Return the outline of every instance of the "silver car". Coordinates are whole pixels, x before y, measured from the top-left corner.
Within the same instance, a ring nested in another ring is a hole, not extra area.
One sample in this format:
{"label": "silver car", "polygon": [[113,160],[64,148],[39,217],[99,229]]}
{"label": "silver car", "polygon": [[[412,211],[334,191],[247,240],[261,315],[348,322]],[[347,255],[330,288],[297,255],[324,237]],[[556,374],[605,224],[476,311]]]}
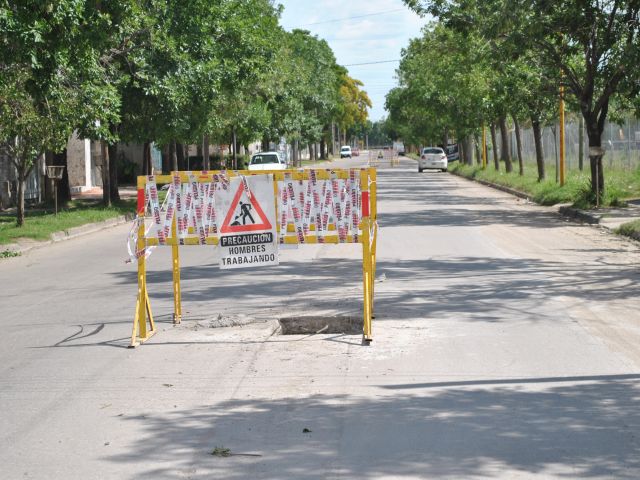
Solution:
{"label": "silver car", "polygon": [[438,147],[424,147],[422,151],[420,158],[418,161],[418,171],[422,172],[426,169],[437,169],[446,172],[448,168],[448,161],[447,156],[443,149]]}

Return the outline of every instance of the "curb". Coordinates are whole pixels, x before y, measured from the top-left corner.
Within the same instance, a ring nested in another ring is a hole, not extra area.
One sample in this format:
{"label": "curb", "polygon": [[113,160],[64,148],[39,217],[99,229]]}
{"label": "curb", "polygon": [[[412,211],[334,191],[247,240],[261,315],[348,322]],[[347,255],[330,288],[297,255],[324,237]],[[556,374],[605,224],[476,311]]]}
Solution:
{"label": "curb", "polygon": [[558,212],[562,215],[592,225],[599,225],[602,218],[601,215],[594,214],[587,211],[577,209],[570,206],[565,205],[559,207]]}
{"label": "curb", "polygon": [[533,201],[531,196],[523,192],[504,186],[497,184],[492,183],[484,180],[472,178],[467,177],[455,171],[449,170],[449,174],[450,173],[464,179],[490,187],[504,192],[529,201]]}
{"label": "curb", "polygon": [[56,243],[74,239],[83,236],[130,222],[135,218],[135,214],[131,213],[111,218],[101,222],[91,223],[71,228],[67,230],[55,232],[50,235],[50,240],[40,241],[30,241],[27,243],[13,243],[0,246],[1,249],[21,254]]}
{"label": "curb", "polygon": [[449,170],[449,174],[450,173],[458,177],[463,178],[472,182],[478,183],[486,187],[490,187],[496,190],[510,194],[528,201],[533,202],[531,195],[509,187],[505,187],[504,185],[499,185],[496,183],[492,183],[485,180],[481,180],[477,178],[470,178],[452,170]]}
{"label": "curb", "polygon": [[[504,186],[492,183],[484,180],[479,180],[473,179],[471,180],[481,184],[510,194],[515,196],[529,201],[533,201],[531,196],[527,194],[511,188]],[[467,178],[466,176],[462,178]]]}

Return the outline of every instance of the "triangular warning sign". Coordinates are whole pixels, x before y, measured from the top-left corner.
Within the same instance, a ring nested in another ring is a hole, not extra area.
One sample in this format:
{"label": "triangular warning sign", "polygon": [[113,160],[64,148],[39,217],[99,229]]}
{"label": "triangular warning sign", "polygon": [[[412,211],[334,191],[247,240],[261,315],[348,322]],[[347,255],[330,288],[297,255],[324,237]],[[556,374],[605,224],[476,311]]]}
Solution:
{"label": "triangular warning sign", "polygon": [[249,232],[261,230],[271,230],[272,226],[256,199],[256,196],[249,190],[249,203],[243,203],[240,200],[244,191],[244,185],[240,181],[238,189],[232,201],[229,209],[220,230],[220,234]]}

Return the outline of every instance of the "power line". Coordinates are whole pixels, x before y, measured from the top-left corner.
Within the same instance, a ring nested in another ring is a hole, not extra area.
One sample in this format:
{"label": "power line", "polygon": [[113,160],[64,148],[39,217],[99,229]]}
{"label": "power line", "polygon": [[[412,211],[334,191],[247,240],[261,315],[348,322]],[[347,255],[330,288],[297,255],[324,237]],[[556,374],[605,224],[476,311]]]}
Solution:
{"label": "power line", "polygon": [[356,66],[369,65],[386,63],[390,63],[399,62],[400,60],[401,59],[397,59],[393,60],[378,61],[372,62],[360,63],[341,65],[345,67],[352,66]]}
{"label": "power line", "polygon": [[311,23],[304,24],[300,25],[300,27],[317,25],[336,22],[344,21],[354,19],[362,18],[390,13],[406,10],[402,8],[390,10],[361,15],[341,18],[323,21]]}

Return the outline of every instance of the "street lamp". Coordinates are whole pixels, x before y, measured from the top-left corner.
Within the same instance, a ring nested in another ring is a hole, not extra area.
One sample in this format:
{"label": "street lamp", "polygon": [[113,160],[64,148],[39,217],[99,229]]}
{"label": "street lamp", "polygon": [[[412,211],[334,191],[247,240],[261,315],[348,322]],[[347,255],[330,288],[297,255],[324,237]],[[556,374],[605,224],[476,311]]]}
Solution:
{"label": "street lamp", "polygon": [[63,174],[65,166],[59,166],[47,166],[47,177],[53,181],[54,196],[55,202],[55,214],[57,217],[57,181],[62,179]]}

